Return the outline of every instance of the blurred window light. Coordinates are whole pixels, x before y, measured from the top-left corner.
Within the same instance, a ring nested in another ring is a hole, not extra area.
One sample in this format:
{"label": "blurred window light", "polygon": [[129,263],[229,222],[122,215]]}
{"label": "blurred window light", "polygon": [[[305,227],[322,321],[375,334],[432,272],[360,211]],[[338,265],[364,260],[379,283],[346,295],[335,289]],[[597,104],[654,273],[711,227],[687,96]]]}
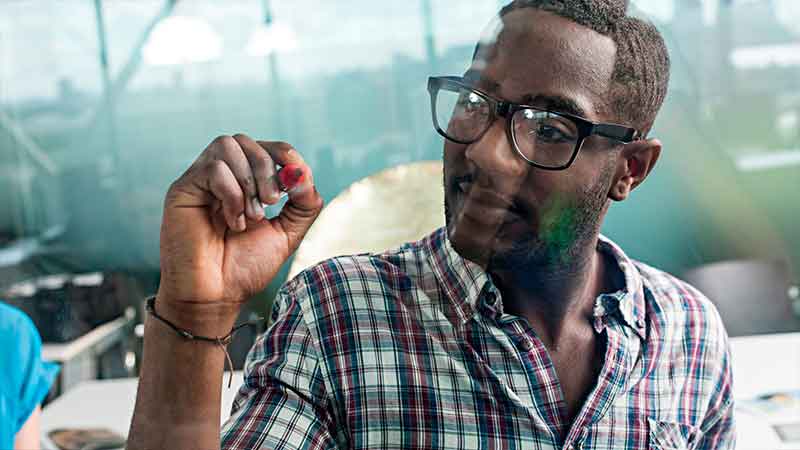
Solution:
{"label": "blurred window light", "polygon": [[775,16],[782,25],[795,34],[800,34],[800,1],[796,0],[772,0]]}
{"label": "blurred window light", "polygon": [[272,23],[259,26],[253,33],[250,38],[245,49],[247,54],[251,56],[267,56],[273,53],[278,53],[291,51],[296,49],[298,45],[296,34],[289,26],[281,23]]}
{"label": "blurred window light", "polygon": [[719,11],[719,0],[703,0],[702,4],[703,18],[703,22],[705,26],[712,26],[716,25],[718,17]]}
{"label": "blurred window light", "polygon": [[751,172],[782,168],[800,165],[800,149],[795,150],[788,150],[776,151],[765,153],[762,151],[754,150],[745,153],[735,158],[736,167],[743,172]]}
{"label": "blurred window light", "polygon": [[776,130],[781,137],[786,140],[790,139],[798,135],[798,131],[800,131],[800,114],[796,111],[786,111],[779,114],[775,126],[776,126]]}
{"label": "blurred window light", "polygon": [[751,46],[735,48],[730,54],[730,61],[736,68],[743,69],[760,69],[774,67],[785,67],[800,66],[800,41],[786,44]]}
{"label": "blurred window light", "polygon": [[217,60],[221,55],[223,46],[221,37],[205,19],[186,16],[173,16],[165,19],[156,26],[144,47],[143,51],[145,62],[151,65],[179,65]]}

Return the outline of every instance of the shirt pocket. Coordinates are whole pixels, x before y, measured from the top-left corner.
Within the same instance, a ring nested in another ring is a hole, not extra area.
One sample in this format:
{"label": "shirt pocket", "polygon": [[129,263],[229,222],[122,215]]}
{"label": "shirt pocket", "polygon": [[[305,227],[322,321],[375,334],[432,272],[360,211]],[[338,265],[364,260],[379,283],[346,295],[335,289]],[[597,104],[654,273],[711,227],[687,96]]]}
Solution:
{"label": "shirt pocket", "polygon": [[649,441],[649,448],[652,450],[692,450],[696,443],[699,432],[697,428],[691,425],[675,422],[659,420],[648,417]]}

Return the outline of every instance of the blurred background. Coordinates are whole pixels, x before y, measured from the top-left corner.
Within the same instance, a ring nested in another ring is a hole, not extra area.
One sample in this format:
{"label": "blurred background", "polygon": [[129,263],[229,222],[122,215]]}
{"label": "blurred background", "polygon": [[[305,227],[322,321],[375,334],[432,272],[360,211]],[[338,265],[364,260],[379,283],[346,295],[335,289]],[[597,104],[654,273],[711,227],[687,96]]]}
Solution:
{"label": "blurred background", "polygon": [[[405,2],[278,0],[71,0],[5,0],[0,3],[0,294],[7,301],[27,307],[47,341],[68,342],[119,315],[125,318],[120,336],[129,336],[140,319],[139,301],[157,288],[159,223],[164,192],[216,135],[243,132],[262,139],[288,141],[302,152],[314,170],[320,191],[328,202],[353,182],[388,167],[416,161],[441,159],[442,141],[431,125],[426,77],[459,74],[468,66],[474,44],[489,20],[504,3],[493,0],[414,0]],[[665,150],[654,173],[629,201],[613,206],[603,231],[635,258],[678,275],[705,264],[741,259],[780,260],[788,281],[797,280],[800,254],[800,1],[795,0],[633,0],[631,9],[655,22],[664,33],[673,58],[671,89],[653,134],[663,141]],[[119,350],[107,361],[86,363],[73,377],[109,377],[136,374],[136,344],[120,339],[107,342]],[[248,313],[264,313],[287,270],[253,302]],[[70,330],[66,323],[77,318],[81,300],[93,316]],[[258,329],[237,344],[238,366]],[[92,302],[108,306],[113,295],[113,309],[100,314]]]}

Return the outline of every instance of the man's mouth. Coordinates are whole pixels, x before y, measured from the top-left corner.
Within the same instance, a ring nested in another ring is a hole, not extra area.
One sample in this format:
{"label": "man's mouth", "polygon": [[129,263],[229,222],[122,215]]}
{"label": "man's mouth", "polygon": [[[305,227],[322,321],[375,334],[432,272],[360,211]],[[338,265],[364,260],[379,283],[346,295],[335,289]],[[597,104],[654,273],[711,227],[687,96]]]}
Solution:
{"label": "man's mouth", "polygon": [[[516,201],[504,199],[503,197],[493,191],[478,187],[474,183],[474,179],[472,175],[466,175],[453,178],[453,185],[456,191],[460,194],[465,196],[470,195],[474,195],[479,196],[495,207],[502,208],[518,217],[508,217],[508,221],[525,217],[526,211]],[[474,188],[478,189],[473,193]]]}

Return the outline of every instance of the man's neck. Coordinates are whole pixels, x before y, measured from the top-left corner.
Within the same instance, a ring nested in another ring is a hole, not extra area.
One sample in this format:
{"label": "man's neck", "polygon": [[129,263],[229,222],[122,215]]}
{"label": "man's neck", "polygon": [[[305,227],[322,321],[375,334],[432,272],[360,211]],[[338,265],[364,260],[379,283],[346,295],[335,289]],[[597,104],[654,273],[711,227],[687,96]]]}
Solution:
{"label": "man's neck", "polygon": [[522,267],[512,270],[492,272],[492,276],[502,295],[504,312],[526,318],[548,348],[552,350],[557,350],[561,341],[573,337],[577,333],[590,327],[595,298],[602,293],[612,289],[606,260],[596,247],[597,240],[595,238],[570,261],[562,264],[551,264],[546,266]]}

